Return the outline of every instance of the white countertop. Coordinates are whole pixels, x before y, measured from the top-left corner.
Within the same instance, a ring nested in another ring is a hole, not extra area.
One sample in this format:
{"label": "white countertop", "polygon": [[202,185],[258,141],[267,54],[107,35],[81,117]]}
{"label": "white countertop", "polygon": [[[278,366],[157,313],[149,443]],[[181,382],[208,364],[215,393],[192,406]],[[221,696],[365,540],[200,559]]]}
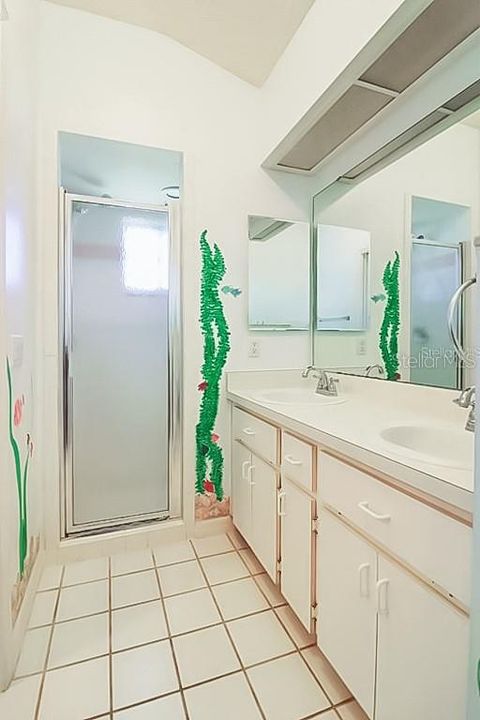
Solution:
{"label": "white countertop", "polygon": [[[337,451],[461,509],[472,513],[474,478],[474,434],[463,430],[468,412],[451,402],[459,393],[455,391],[330,373],[339,379],[339,397],[345,402],[323,405],[275,403],[265,401],[261,396],[263,391],[274,388],[295,388],[310,387],[314,390],[317,381],[313,378],[303,379],[300,370],[282,370],[278,371],[249,371],[231,372],[227,374],[228,399],[234,403],[260,415],[285,428],[298,433],[323,446]],[[447,466],[431,456],[427,461],[416,453],[405,450],[382,439],[381,433],[385,428],[404,425],[440,428],[444,439],[451,437],[452,443],[457,442],[462,431],[462,467]]]}

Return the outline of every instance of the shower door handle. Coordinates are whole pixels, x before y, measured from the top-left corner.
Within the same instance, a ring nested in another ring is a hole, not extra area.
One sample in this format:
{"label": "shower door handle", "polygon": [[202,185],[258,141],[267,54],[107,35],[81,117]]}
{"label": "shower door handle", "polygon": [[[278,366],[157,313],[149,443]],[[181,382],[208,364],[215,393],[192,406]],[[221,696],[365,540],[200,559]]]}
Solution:
{"label": "shower door handle", "polygon": [[64,439],[64,449],[66,453],[71,443],[71,432],[73,404],[73,376],[70,371],[70,353],[68,348],[64,348],[64,386],[63,409]]}

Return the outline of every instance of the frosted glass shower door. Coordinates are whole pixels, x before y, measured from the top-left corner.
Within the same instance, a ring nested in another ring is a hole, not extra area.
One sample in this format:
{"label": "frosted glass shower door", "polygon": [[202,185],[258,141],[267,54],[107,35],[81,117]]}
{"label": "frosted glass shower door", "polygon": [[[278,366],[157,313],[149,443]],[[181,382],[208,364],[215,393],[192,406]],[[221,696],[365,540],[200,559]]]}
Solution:
{"label": "frosted glass shower door", "polygon": [[69,203],[65,266],[66,270],[66,341],[67,427],[66,479],[67,529],[72,531],[166,516],[169,504],[169,315],[170,243],[168,211],[144,209],[103,201],[71,199]]}
{"label": "frosted glass shower door", "polygon": [[455,389],[460,387],[458,360],[449,334],[447,322],[447,311],[451,297],[462,281],[462,258],[460,245],[443,245],[413,240],[411,259],[411,293],[410,326],[411,360],[410,380],[415,383]]}

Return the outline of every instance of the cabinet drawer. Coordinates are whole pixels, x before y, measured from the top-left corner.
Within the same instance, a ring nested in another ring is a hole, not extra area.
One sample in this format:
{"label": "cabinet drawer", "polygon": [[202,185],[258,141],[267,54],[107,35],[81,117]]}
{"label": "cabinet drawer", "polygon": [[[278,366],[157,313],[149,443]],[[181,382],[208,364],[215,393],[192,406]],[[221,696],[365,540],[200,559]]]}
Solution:
{"label": "cabinet drawer", "polygon": [[275,464],[277,460],[277,432],[275,427],[238,408],[233,408],[233,438],[241,441],[262,458],[270,462]]}
{"label": "cabinet drawer", "polygon": [[429,579],[441,586],[455,597],[468,606],[470,601],[470,571],[472,531],[469,527],[387,485],[365,473],[324,453],[320,453],[318,486],[321,501],[340,512],[353,523]]}
{"label": "cabinet drawer", "polygon": [[300,440],[286,432],[282,434],[282,460],[281,469],[284,476],[303,486],[309,491],[313,491],[313,456],[314,448],[310,445]]}

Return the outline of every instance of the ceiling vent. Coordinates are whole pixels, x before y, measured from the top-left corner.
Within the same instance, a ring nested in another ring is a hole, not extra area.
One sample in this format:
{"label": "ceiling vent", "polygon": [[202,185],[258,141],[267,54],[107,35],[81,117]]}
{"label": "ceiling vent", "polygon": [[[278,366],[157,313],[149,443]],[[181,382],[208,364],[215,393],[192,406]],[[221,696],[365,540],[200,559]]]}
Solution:
{"label": "ceiling vent", "polygon": [[[399,98],[420,79],[480,28],[480,0],[433,0],[396,38],[386,49],[381,49],[367,69],[363,68],[340,97],[331,92],[334,101],[319,115],[314,106],[264,163],[266,167],[311,174],[350,138],[386,108],[392,109]],[[427,112],[425,117],[415,124],[420,132],[442,120],[446,113],[458,109],[447,103],[435,112]],[[398,137],[393,142],[411,141],[411,127],[402,139]],[[480,62],[478,65],[478,76],[480,76]],[[328,92],[340,81],[341,76]]]}
{"label": "ceiling vent", "polygon": [[452,112],[461,109],[480,96],[480,81],[477,81],[435,111],[431,113],[386,144],[363,161],[342,175],[338,180],[345,181],[353,181],[357,182],[365,175],[388,159],[389,163],[398,155],[404,154],[405,150],[411,148],[413,141],[417,145],[422,142],[429,130],[441,123],[447,124]]}

